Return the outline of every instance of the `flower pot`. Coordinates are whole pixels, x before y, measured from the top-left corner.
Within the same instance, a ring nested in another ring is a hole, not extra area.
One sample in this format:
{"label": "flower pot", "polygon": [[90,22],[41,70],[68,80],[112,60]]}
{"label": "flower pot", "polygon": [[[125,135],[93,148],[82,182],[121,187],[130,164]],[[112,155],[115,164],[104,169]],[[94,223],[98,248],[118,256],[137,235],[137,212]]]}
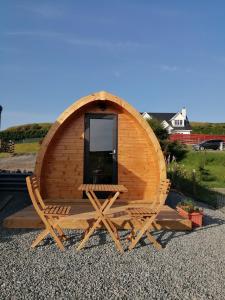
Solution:
{"label": "flower pot", "polygon": [[187,218],[192,221],[192,227],[200,227],[202,226],[203,216],[203,211],[189,213],[180,207],[177,207],[177,210],[180,215],[185,218]]}

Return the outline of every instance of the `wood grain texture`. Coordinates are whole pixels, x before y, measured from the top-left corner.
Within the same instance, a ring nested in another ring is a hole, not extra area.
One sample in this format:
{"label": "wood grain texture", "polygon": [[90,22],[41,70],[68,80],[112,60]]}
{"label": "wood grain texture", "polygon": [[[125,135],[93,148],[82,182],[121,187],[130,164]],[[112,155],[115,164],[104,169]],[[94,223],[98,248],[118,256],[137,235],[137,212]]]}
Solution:
{"label": "wood grain texture", "polygon": [[[38,155],[36,163],[35,172],[39,180],[39,186],[43,197],[51,199],[58,198],[65,201],[82,198],[82,192],[77,189],[83,182],[84,137],[84,113],[113,113],[118,115],[118,184],[124,185],[128,189],[128,193],[121,195],[119,199],[134,200],[152,200],[156,195],[160,180],[166,179],[166,170],[165,163],[159,143],[150,127],[140,114],[129,104],[125,101],[113,95],[106,92],[99,92],[80,99],[68,108],[57,120],[52,127],[44,140]],[[106,104],[106,110],[101,111],[98,104],[103,100]]]}

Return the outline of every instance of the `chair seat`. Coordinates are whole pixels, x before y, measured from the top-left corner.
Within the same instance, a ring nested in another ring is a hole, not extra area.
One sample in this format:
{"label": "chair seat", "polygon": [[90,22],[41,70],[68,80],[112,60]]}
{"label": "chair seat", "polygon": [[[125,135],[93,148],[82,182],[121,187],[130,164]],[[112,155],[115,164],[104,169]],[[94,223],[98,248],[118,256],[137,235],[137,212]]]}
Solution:
{"label": "chair seat", "polygon": [[45,215],[58,216],[64,216],[68,215],[71,209],[71,206],[55,205],[47,205],[45,209],[44,208],[44,213]]}
{"label": "chair seat", "polygon": [[157,213],[156,210],[149,208],[144,207],[141,207],[137,208],[128,208],[127,210],[128,214],[132,217],[148,217],[152,216],[152,215]]}

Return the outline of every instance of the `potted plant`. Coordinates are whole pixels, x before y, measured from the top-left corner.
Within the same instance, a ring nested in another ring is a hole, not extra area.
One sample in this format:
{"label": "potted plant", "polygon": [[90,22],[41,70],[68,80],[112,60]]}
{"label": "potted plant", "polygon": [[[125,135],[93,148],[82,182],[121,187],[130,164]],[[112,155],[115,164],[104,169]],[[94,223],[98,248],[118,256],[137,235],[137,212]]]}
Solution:
{"label": "potted plant", "polygon": [[180,215],[191,220],[192,222],[192,226],[194,227],[198,227],[202,226],[203,214],[203,210],[202,210],[197,206],[195,204],[192,199],[185,199],[177,204],[177,210]]}

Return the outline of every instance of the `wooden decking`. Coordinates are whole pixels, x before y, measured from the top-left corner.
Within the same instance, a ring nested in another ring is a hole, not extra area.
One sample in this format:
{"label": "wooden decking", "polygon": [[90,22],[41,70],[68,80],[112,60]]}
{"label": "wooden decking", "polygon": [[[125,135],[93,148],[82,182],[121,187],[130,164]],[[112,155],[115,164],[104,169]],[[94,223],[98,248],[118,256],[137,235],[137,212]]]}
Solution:
{"label": "wooden decking", "polygon": [[[12,215],[6,218],[3,222],[3,226],[7,228],[42,228],[43,226],[42,222],[39,217],[36,213],[32,205],[31,205]],[[163,229],[174,230],[191,230],[191,221],[187,219],[182,218],[175,210],[165,205],[162,209],[158,216],[156,220],[159,227]],[[86,229],[88,226],[87,221],[77,219],[77,218],[70,217],[65,219],[60,224],[62,228],[73,229]],[[89,213],[94,210],[88,202],[79,202],[75,203],[66,203],[72,206],[71,212],[74,214]],[[130,229],[130,221],[128,215],[117,215],[112,219],[114,224],[119,228],[124,229]]]}

